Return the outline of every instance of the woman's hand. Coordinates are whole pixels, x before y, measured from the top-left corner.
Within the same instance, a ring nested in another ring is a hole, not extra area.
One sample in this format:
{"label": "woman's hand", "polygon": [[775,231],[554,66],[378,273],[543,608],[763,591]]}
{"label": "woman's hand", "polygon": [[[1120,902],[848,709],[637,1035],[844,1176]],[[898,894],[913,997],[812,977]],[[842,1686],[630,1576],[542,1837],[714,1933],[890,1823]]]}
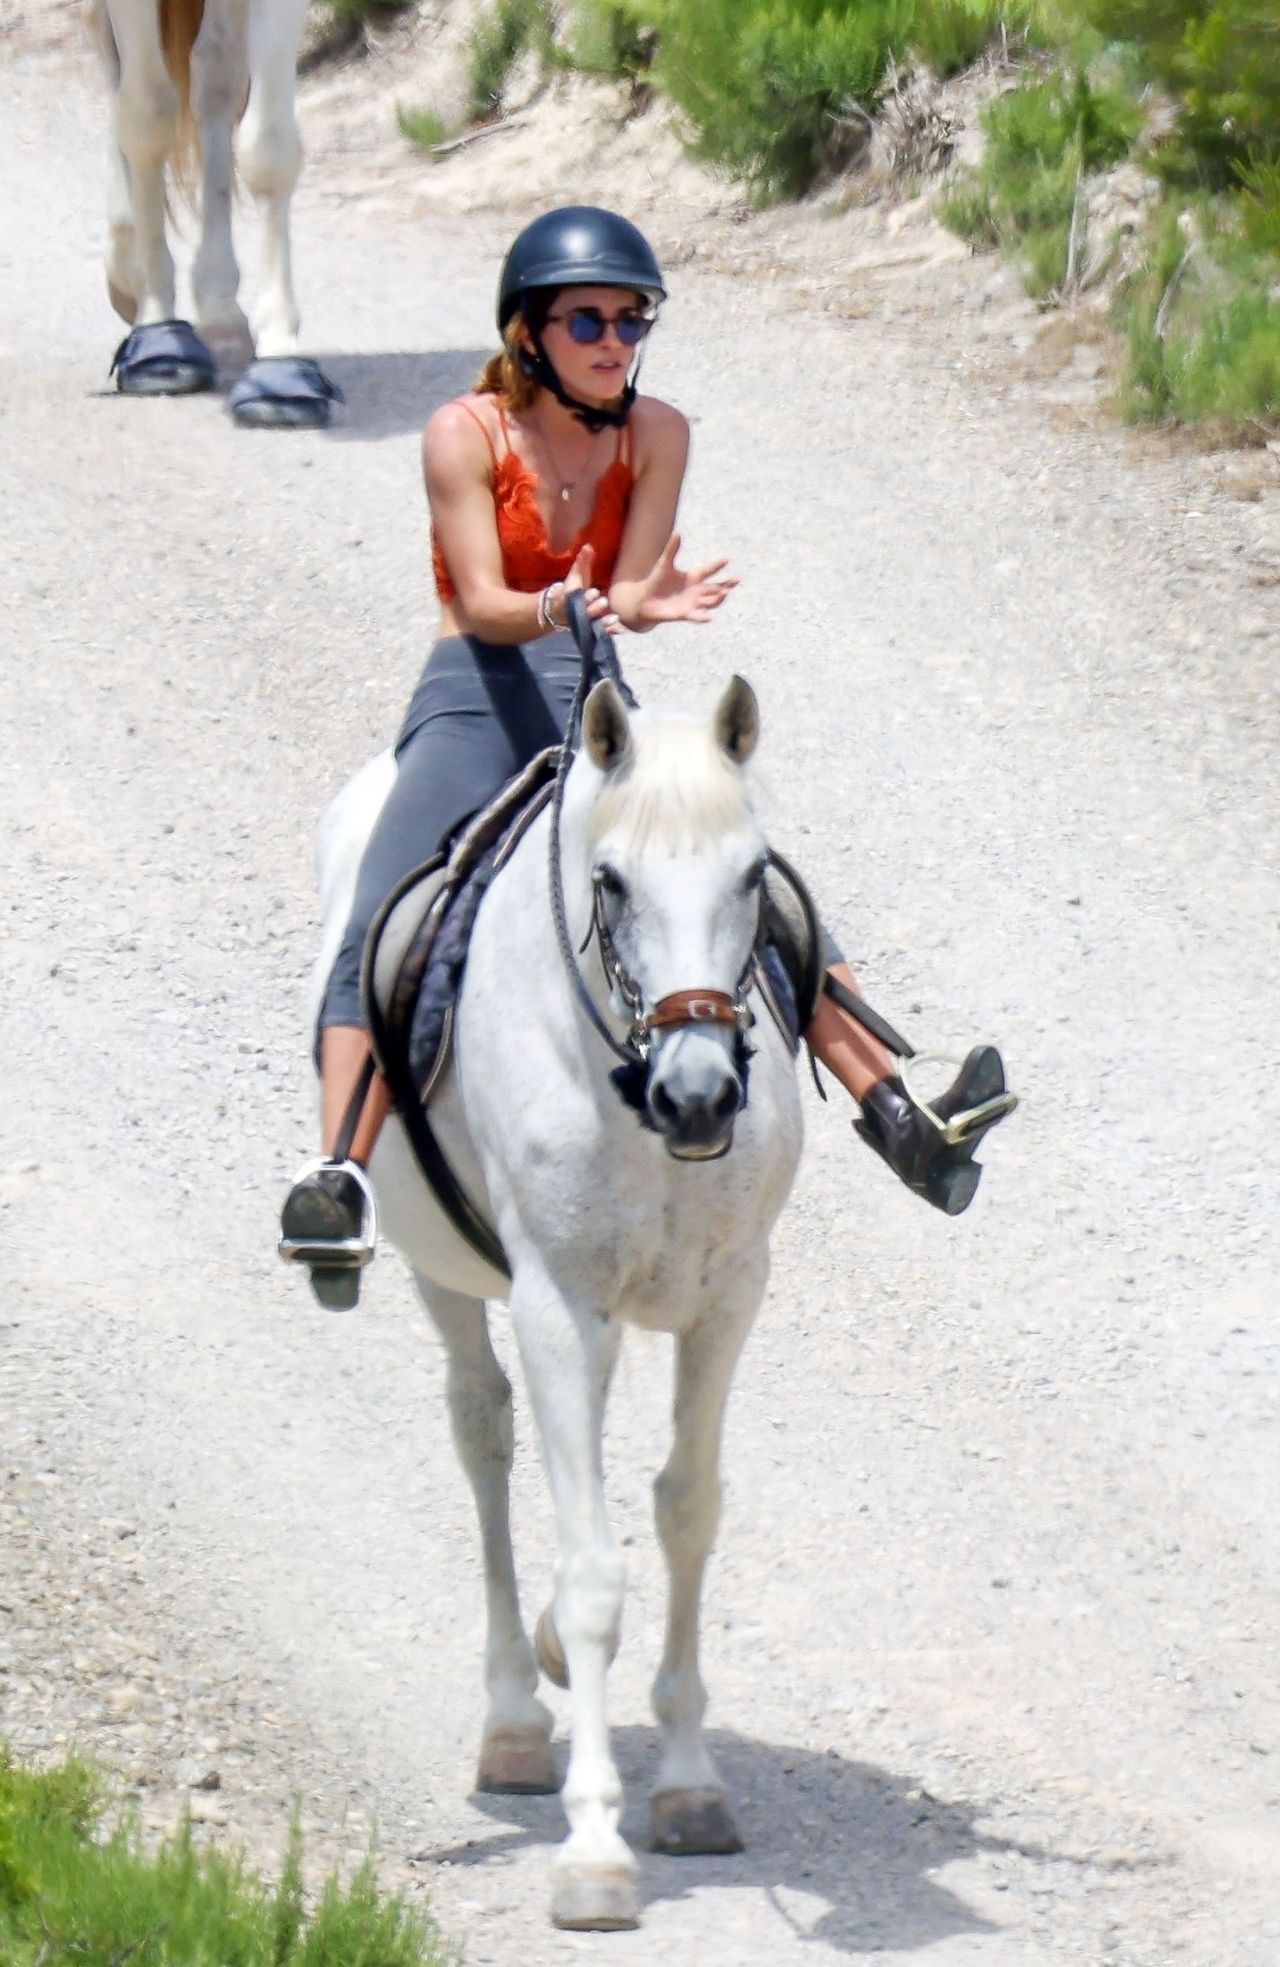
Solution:
{"label": "woman's hand", "polygon": [[564,582],[565,593],[580,591],[585,595],[588,617],[599,624],[606,634],[616,635],[621,627],[618,617],[612,610],[608,595],[590,583],[594,560],[594,548],[589,544],[583,544]]}
{"label": "woman's hand", "polygon": [[648,628],[661,622],[678,621],[706,622],[738,583],[735,576],[718,577],[729,562],[722,558],[688,572],[677,566],[676,559],[681,543],[680,535],[673,532],[649,575],[638,584],[639,596],[635,612],[637,628]]}

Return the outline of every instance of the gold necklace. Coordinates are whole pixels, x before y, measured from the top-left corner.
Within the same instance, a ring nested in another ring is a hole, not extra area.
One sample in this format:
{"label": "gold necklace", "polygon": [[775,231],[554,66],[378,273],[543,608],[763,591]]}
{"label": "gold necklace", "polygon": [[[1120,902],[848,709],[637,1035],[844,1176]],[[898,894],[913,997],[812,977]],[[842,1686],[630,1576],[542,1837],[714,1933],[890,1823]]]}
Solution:
{"label": "gold necklace", "polygon": [[566,480],[561,474],[548,438],[539,425],[531,419],[530,427],[536,431],[538,442],[550,467],[558,493],[560,502],[568,504],[573,491],[587,464],[590,453],[585,457],[574,478]]}

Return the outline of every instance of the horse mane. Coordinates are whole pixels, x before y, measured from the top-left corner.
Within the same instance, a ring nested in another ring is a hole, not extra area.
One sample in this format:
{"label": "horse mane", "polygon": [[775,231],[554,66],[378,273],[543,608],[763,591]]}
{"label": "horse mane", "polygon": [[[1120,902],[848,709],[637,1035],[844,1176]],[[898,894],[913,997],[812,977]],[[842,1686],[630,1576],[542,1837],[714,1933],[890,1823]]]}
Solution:
{"label": "horse mane", "polygon": [[742,827],[751,814],[743,772],[727,755],[705,723],[693,719],[666,717],[660,719],[634,718],[633,723],[630,756],[606,778],[590,813],[589,834],[593,845],[613,831],[638,853],[650,848],[669,853],[688,851]]}

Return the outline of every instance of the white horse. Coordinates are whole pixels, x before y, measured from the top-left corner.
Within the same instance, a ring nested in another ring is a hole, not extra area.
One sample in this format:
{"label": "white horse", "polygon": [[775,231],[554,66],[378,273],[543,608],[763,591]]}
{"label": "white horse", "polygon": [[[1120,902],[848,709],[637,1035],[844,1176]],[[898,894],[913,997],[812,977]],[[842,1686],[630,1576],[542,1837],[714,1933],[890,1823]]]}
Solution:
{"label": "white horse", "polygon": [[[625,1322],[673,1335],[677,1352],[673,1445],[654,1492],[670,1583],[665,1645],[652,1696],[663,1744],[650,1809],[653,1848],[675,1854],[741,1849],[721,1780],[702,1735],[705,1694],[698,1663],[700,1588],[718,1522],[721,1429],[732,1373],[766,1287],[771,1231],[794,1177],[802,1136],[792,1051],[750,982],[766,850],[742,769],[756,743],[758,715],[750,687],[735,677],[711,723],[627,710],[612,682],[597,683],[584,708],[582,746],[566,779],[560,843],[567,925],[574,951],[602,919],[582,975],[615,1034],[652,1019],[644,1118],[623,1102],[608,1074],[615,1062],[575,995],[554,929],[545,813],[493,881],[477,918],[456,1019],[452,1064],[431,1108],[435,1128],[468,1194],[499,1230],[511,1282],[479,1259],[446,1219],[418,1172],[398,1120],[390,1120],[370,1166],[387,1234],[405,1255],[448,1352],[448,1393],[456,1445],[473,1489],[481,1527],[487,1600],[486,1711],[477,1784],[485,1790],[554,1791],[550,1713],[537,1697],[538,1667],[571,1692],[571,1749],[562,1795],[570,1830],[557,1856],[551,1916],[561,1927],[606,1930],[637,1925],[636,1859],[619,1832],[622,1798],[605,1719],[605,1674],[619,1642],[624,1566],[607,1520],[601,1475],[604,1401]],[[531,1646],[520,1612],[509,1530],[512,1391],[489,1343],[485,1298],[507,1298],[552,1492],[559,1536],[554,1593]],[[384,753],[343,789],[325,816],[319,857],[327,934],[315,977],[317,1006],[350,909],[359,859],[396,770]],[[749,1067],[739,1033],[746,1003],[754,1008]]]}
{"label": "white horse", "polygon": [[[212,386],[219,359],[240,365],[256,356],[228,398],[234,415],[243,423],[323,424],[337,393],[313,361],[300,355],[290,247],[290,203],[302,160],[294,104],[297,54],[308,0],[90,0],[89,15],[112,95],[113,123],[109,144],[107,279],[112,306],[132,328],[113,365],[123,392],[179,394]],[[183,185],[198,158],[201,232],[191,272],[197,327],[176,318],[175,268],[167,237],[166,169]],[[252,329],[238,301],[239,271],[232,235],[233,139],[236,170],[258,203],[263,225],[262,275]]]}

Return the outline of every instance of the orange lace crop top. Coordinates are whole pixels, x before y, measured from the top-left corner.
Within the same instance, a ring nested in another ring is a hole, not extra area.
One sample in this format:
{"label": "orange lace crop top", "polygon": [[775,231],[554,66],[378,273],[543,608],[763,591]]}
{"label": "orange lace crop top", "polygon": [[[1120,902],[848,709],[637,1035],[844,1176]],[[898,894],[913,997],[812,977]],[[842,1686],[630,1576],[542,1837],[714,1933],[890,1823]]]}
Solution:
{"label": "orange lace crop top", "polygon": [[[627,517],[633,481],[629,455],[629,425],[621,429],[615,454],[599,483],[592,514],[566,550],[557,553],[550,545],[545,521],[537,503],[535,476],[511,445],[505,410],[500,401],[497,405],[506,447],[500,456],[481,417],[464,400],[461,404],[482,428],[493,457],[493,491],[504,578],[508,586],[525,593],[539,593],[550,584],[566,578],[582,545],[590,543],[595,551],[593,583],[607,592],[611,583]],[[452,603],[457,592],[433,529],[431,557],[440,601]]]}

